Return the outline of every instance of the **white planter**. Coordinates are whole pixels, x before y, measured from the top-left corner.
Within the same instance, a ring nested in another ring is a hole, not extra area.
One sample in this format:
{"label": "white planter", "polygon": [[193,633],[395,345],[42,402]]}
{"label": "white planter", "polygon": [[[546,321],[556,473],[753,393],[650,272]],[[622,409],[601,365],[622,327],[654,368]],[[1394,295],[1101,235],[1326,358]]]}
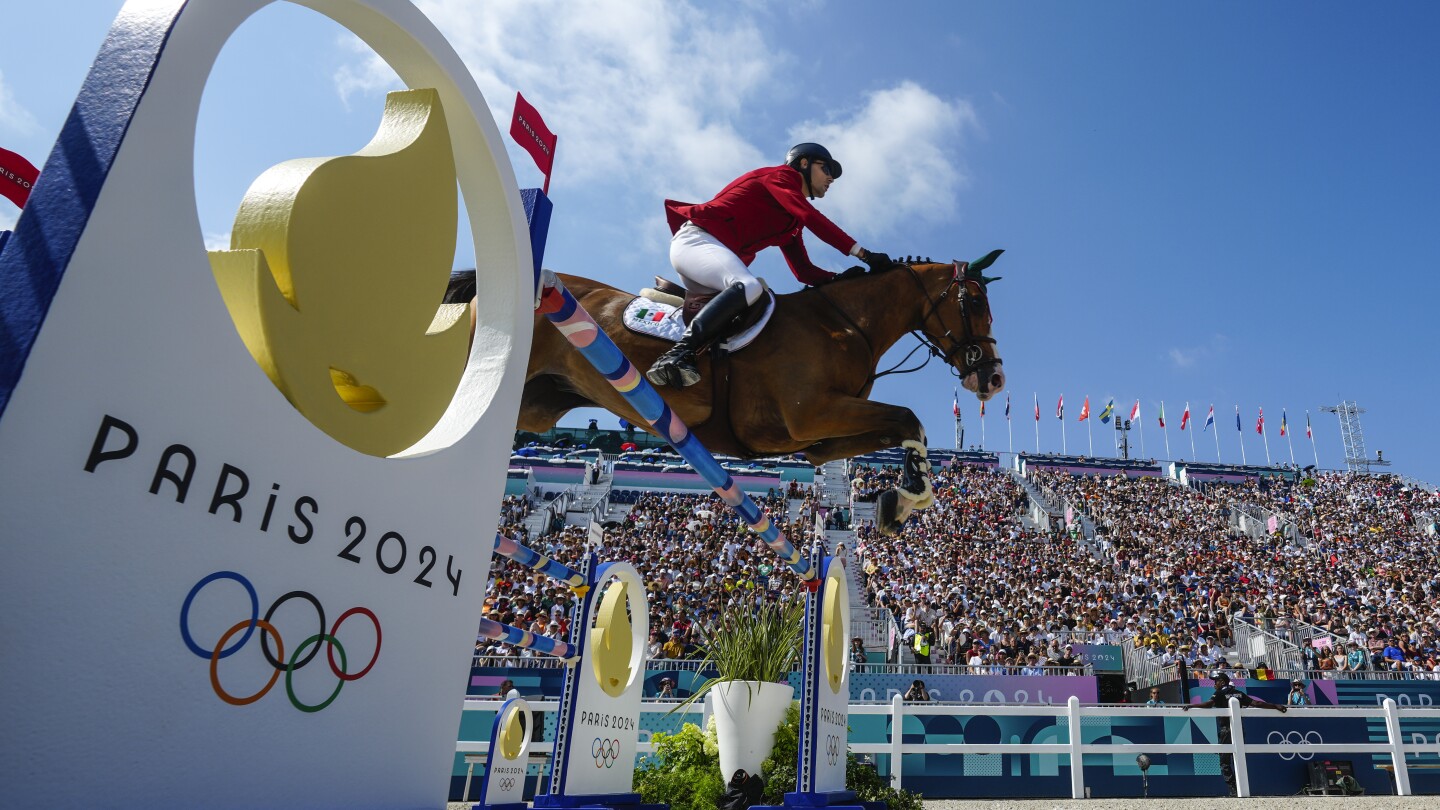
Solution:
{"label": "white planter", "polygon": [[793,687],[786,684],[746,681],[732,681],[718,684],[709,691],[707,700],[715,720],[722,778],[728,782],[736,769],[743,769],[749,774],[759,773],[761,763],[773,750],[776,730],[783,720],[793,698]]}

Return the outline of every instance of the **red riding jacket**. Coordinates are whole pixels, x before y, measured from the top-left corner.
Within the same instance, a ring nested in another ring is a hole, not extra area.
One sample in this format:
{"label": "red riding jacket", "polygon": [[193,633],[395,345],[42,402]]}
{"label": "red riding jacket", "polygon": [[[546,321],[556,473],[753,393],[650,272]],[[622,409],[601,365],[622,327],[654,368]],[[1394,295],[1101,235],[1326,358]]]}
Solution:
{"label": "red riding jacket", "polygon": [[666,199],[667,220],[673,234],[688,220],[706,231],[731,250],[749,267],[759,250],[779,245],[795,277],[804,284],[816,284],[832,278],[835,274],[818,267],[809,260],[801,235],[806,227],[822,240],[843,253],[850,254],[858,243],[817,210],[805,197],[800,173],[787,165],[756,169],[734,180],[709,202],[694,205]]}

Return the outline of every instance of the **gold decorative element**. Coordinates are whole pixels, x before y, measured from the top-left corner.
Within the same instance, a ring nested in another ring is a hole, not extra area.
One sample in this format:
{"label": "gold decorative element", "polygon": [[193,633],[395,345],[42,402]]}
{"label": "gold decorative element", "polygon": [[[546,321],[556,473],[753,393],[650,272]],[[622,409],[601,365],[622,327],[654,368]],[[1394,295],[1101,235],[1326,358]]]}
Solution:
{"label": "gold decorative element", "polygon": [[832,563],[825,579],[821,615],[822,654],[825,679],[833,693],[839,694],[847,669],[846,658],[848,647],[844,626],[845,615],[848,610],[848,586],[838,573],[840,567],[838,563]]}
{"label": "gold decorative element", "polygon": [[231,250],[210,252],[211,267],[235,326],[252,357],[302,415],[337,441],[369,455],[389,456],[411,447],[434,427],[452,400],[465,366],[469,326],[462,307],[440,307],[454,257],[458,212],[456,171],[445,115],[436,90],[420,89],[389,93],[380,127],[371,142],[352,156],[290,160],[272,167],[257,178],[242,200],[232,231]]}
{"label": "gold decorative element", "polygon": [[606,588],[596,615],[596,623],[591,638],[589,654],[594,662],[593,669],[598,684],[607,695],[618,698],[626,691],[634,675],[631,665],[634,641],[631,619],[627,611],[629,602],[628,583],[616,580]]}
{"label": "gold decorative element", "polygon": [[520,756],[526,741],[526,736],[524,712],[518,710],[517,706],[512,706],[506,718],[503,722],[501,731],[499,735],[499,752],[504,759],[514,761]]}

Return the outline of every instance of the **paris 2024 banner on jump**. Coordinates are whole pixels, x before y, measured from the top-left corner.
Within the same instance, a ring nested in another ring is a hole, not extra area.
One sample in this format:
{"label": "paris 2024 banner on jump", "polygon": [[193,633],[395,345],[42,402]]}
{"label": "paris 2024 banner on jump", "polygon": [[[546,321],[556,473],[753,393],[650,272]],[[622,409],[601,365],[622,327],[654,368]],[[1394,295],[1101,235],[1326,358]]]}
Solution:
{"label": "paris 2024 banner on jump", "polygon": [[[231,34],[268,0],[134,0],[117,18],[0,261],[0,516],[7,559],[0,570],[6,700],[0,708],[0,807],[432,807],[442,804],[492,549],[484,526],[494,527],[530,339],[533,267],[524,214],[498,130],[471,76],[429,19],[402,0],[302,0],[359,36],[396,69],[410,90],[390,94],[370,144],[351,156],[298,155],[260,174],[239,204],[230,249],[207,254],[197,218],[192,164],[197,111],[214,59]],[[451,268],[458,223],[457,184],[474,234],[480,289],[473,345],[464,313],[437,309]]]}

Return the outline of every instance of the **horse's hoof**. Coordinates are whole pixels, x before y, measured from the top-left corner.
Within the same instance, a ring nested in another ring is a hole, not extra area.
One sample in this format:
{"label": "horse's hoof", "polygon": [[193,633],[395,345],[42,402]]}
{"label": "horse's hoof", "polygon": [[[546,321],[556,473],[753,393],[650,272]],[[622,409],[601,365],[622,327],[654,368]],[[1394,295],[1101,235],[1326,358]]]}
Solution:
{"label": "horse's hoof", "polygon": [[893,535],[898,531],[899,525],[896,519],[899,507],[898,500],[898,492],[894,489],[888,489],[881,493],[876,502],[876,527],[882,534]]}

